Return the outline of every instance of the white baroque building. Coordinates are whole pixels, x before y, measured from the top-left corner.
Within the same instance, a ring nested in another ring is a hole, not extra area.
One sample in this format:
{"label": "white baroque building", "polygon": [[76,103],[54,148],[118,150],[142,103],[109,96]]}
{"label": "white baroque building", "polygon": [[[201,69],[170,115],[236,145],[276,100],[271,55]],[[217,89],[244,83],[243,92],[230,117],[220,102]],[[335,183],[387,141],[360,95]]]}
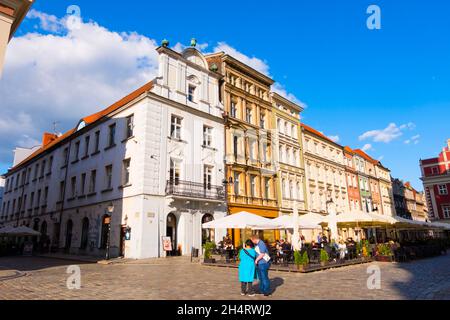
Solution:
{"label": "white baroque building", "polygon": [[[226,206],[223,186],[224,172],[224,128],[222,115],[223,109],[219,101],[219,74],[210,70],[204,56],[192,46],[179,53],[161,45],[157,50],[159,57],[159,73],[158,77],[102,111],[81,119],[75,128],[62,135],[44,134],[42,147],[10,170],[5,177],[6,181],[4,199],[0,214],[0,225],[27,225],[42,233],[38,244],[41,248],[77,254],[104,255],[108,246],[110,257],[122,256],[136,259],[164,256],[168,254],[190,254],[192,247],[200,249],[204,240],[221,240],[220,230],[206,232],[201,229],[201,223],[226,215]],[[173,251],[164,250],[162,237],[170,237]]]}

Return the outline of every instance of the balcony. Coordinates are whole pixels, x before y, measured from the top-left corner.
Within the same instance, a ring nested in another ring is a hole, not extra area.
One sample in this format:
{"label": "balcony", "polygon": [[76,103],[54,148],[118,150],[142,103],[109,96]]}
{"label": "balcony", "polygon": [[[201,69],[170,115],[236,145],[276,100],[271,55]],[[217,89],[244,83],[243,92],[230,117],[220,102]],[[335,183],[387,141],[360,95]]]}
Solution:
{"label": "balcony", "polygon": [[166,194],[175,196],[180,197],[192,198],[214,200],[225,200],[224,186],[206,185],[202,183],[198,183],[189,181],[175,180],[168,180],[166,186]]}
{"label": "balcony", "polygon": [[230,203],[241,204],[255,205],[262,206],[267,206],[272,207],[277,206],[277,202],[275,199],[256,197],[242,195],[228,194],[228,199]]}

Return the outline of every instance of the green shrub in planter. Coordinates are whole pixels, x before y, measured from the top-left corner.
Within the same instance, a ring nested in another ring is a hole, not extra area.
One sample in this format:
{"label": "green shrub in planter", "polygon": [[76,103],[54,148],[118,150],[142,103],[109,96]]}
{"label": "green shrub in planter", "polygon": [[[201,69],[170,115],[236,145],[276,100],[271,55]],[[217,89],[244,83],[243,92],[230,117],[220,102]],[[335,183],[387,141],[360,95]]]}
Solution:
{"label": "green shrub in planter", "polygon": [[206,260],[211,259],[212,253],[212,251],[216,248],[216,244],[213,242],[207,242],[203,245],[204,253],[204,259]]}
{"label": "green shrub in planter", "polygon": [[321,249],[320,254],[320,261],[322,265],[323,265],[327,264],[329,260],[329,256],[327,252],[323,249]]}

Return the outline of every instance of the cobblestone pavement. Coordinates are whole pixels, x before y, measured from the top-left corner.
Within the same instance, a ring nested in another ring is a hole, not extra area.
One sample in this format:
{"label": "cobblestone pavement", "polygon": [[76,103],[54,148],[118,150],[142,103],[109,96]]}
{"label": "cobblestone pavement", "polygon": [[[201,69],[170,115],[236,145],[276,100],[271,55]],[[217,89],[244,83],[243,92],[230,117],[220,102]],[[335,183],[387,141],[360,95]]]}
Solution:
{"label": "cobblestone pavement", "polygon": [[[147,263],[114,264],[108,265],[74,262],[47,258],[16,257],[12,258],[0,258],[0,269],[4,272],[19,270],[27,276],[5,280],[0,279],[0,300],[7,299],[209,299],[241,299],[237,277],[237,269],[203,266],[197,263],[191,263],[186,259],[169,258]],[[376,263],[352,266],[306,274],[279,272],[270,272],[272,286],[275,290],[269,299],[445,299],[450,300],[450,255],[403,264],[391,263]],[[65,272],[70,264],[79,264],[81,271],[81,290],[67,290],[66,281],[70,275]],[[375,264],[381,268],[381,289],[369,290],[367,286],[367,267]],[[243,298],[248,300],[267,299],[261,296]]]}

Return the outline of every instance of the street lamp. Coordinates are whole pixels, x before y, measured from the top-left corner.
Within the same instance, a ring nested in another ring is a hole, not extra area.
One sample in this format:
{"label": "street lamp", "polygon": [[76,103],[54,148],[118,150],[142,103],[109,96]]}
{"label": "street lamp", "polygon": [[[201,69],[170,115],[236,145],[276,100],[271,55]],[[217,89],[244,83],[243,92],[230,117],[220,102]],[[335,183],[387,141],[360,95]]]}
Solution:
{"label": "street lamp", "polygon": [[109,249],[110,247],[110,240],[111,234],[110,236],[111,230],[112,214],[114,210],[114,205],[112,202],[111,204],[107,206],[108,217],[109,219],[108,227],[107,240],[106,255],[105,259],[108,260],[110,259]]}

